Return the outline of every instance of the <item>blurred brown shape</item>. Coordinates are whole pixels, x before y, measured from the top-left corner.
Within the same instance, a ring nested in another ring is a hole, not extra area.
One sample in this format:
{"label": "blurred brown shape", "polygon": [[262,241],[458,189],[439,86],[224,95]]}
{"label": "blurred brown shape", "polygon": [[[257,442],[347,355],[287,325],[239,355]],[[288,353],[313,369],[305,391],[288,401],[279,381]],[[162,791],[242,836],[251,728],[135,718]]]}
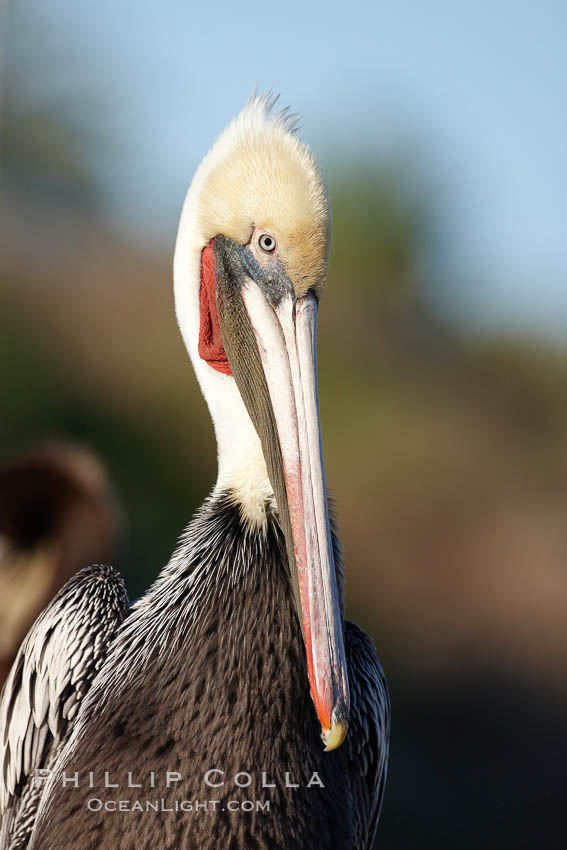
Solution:
{"label": "blurred brown shape", "polygon": [[13,460],[4,463],[0,468],[0,685],[4,682],[20,643],[38,614],[70,576],[79,569],[91,563],[111,561],[114,553],[118,526],[118,510],[103,467],[94,455],[85,449],[67,444],[54,443],[39,447]]}

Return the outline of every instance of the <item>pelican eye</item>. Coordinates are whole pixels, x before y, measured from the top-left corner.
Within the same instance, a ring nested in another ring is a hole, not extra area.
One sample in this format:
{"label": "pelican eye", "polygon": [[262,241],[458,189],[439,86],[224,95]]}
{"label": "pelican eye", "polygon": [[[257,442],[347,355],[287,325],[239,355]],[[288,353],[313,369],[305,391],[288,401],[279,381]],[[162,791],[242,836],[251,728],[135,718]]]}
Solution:
{"label": "pelican eye", "polygon": [[276,248],[276,241],[270,234],[264,233],[259,238],[258,242],[259,246],[264,252],[269,253],[273,253]]}

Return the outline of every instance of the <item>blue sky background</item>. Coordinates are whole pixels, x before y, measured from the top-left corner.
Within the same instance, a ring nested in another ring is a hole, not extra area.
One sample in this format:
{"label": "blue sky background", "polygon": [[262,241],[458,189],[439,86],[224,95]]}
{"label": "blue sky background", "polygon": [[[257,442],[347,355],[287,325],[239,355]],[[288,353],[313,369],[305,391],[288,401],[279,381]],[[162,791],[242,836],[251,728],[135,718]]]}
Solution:
{"label": "blue sky background", "polygon": [[28,0],[18,20],[40,65],[45,62],[47,84],[53,87],[55,67],[58,91],[84,97],[102,136],[92,155],[93,167],[104,187],[104,203],[116,226],[166,244],[173,242],[179,211],[191,174],[221,128],[240,107],[253,87],[279,89],[283,101],[303,113],[303,137],[312,145],[328,172],[362,159],[371,166],[384,152],[403,150],[415,156],[437,198],[447,250],[443,307],[471,321],[505,322],[562,339],[567,329],[567,4],[563,0],[534,2],[404,2],[372,3],[300,2],[247,4],[182,2],[178,0],[100,0],[96,3]]}

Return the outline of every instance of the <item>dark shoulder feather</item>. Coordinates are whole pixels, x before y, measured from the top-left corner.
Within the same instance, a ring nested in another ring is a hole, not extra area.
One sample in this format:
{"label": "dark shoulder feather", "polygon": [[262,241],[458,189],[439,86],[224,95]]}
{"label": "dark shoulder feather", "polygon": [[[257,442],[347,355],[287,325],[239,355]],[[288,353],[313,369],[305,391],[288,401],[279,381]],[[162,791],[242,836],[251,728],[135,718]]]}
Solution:
{"label": "dark shoulder feather", "polygon": [[91,566],[80,571],[68,581],[34,623],[20,648],[0,698],[0,850],[14,850],[27,845],[41,796],[41,786],[33,781],[37,770],[51,767],[70,733],[83,697],[88,691],[106,656],[109,647],[128,610],[128,600],[123,581],[117,572],[110,566]]}
{"label": "dark shoulder feather", "polygon": [[345,625],[345,639],[351,701],[349,732],[346,743],[348,747],[355,819],[355,841],[353,845],[358,850],[371,850],[375,837],[383,796],[387,771],[390,724],[390,703],[386,680],[371,639],[355,624],[347,621]]}

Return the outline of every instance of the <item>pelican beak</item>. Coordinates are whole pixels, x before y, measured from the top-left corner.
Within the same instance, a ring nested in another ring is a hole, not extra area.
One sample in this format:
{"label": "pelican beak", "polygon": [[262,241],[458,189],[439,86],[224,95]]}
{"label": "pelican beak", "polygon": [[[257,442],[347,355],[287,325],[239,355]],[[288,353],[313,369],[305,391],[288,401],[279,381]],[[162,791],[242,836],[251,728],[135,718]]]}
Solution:
{"label": "pelican beak", "polygon": [[285,538],[295,599],[304,639],[310,687],[326,750],[337,749],[347,734],[349,710],[349,689],[343,637],[343,617],[329,519],[320,430],[316,366],[316,329],[318,301],[311,292],[298,298],[280,260],[268,268],[260,265],[249,249],[223,236],[217,236],[213,244],[218,314],[224,346],[231,370],[260,439]]}

